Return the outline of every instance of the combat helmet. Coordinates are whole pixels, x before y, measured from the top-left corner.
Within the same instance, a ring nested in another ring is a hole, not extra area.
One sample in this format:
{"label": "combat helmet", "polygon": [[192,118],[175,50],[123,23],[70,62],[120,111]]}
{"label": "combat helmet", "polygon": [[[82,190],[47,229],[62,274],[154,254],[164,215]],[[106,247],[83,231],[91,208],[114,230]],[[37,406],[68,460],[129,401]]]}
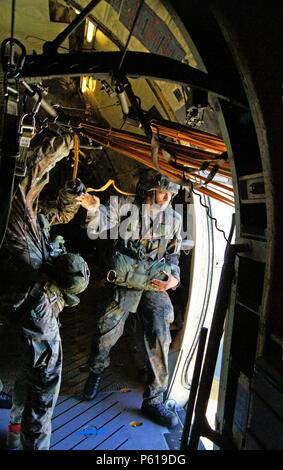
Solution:
{"label": "combat helmet", "polygon": [[165,191],[169,192],[173,194],[173,196],[177,194],[180,188],[177,184],[169,180],[169,178],[158,172],[154,170],[148,169],[142,173],[138,182],[136,190],[136,194],[140,199],[144,200],[148,192],[157,190],[158,191]]}
{"label": "combat helmet", "polygon": [[67,304],[71,306],[75,305],[80,302],[76,295],[84,291],[87,287],[89,283],[90,272],[87,264],[85,260],[78,254],[69,253],[65,253],[57,258],[55,262],[55,275],[58,286],[62,289],[66,298]]}
{"label": "combat helmet", "polygon": [[149,186],[150,187],[146,190],[148,191],[152,191],[154,190],[171,192],[172,193],[177,194],[179,190],[179,185],[176,184],[169,180],[169,178],[159,173],[156,173],[152,175],[151,183],[150,181]]}

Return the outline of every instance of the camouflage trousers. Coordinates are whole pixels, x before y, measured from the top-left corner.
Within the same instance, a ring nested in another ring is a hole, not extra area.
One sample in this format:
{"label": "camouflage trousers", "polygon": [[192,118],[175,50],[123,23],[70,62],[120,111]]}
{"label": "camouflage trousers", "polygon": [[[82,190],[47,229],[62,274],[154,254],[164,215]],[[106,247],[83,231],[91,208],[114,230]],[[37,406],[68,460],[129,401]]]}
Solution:
{"label": "camouflage trousers", "polygon": [[23,450],[48,450],[50,445],[51,429],[51,419],[58,396],[60,387],[62,367],[62,349],[58,323],[52,308],[45,305],[43,310],[37,309],[22,313],[20,320],[17,325],[20,334],[22,354],[20,360],[20,369],[14,385],[10,422],[14,424],[21,424],[21,442]]}
{"label": "camouflage trousers", "polygon": [[[139,304],[139,311],[143,322],[144,338],[144,343],[149,362],[149,373],[143,396],[144,400],[148,401],[152,403],[163,402],[163,395],[167,388],[168,384],[168,361],[169,347],[171,342],[170,325],[173,321],[174,317],[174,310],[169,296],[166,292],[144,291]],[[88,363],[90,370],[99,375],[110,364],[109,355],[111,349],[116,343],[123,333],[125,324],[130,312],[123,310],[116,301],[112,301],[103,312],[96,326],[96,330],[93,338],[91,352]]]}

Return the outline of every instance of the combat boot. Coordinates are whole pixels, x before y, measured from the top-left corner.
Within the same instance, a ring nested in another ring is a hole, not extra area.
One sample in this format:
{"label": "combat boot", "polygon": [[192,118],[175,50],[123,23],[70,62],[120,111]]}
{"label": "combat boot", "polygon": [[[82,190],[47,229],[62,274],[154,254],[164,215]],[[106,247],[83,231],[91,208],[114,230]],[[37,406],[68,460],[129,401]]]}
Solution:
{"label": "combat boot", "polygon": [[83,393],[84,399],[89,401],[94,399],[98,392],[100,383],[102,378],[102,374],[95,374],[94,372],[90,372],[89,376],[85,384]]}
{"label": "combat boot", "polygon": [[4,392],[2,390],[0,393],[0,408],[3,409],[10,409],[12,406],[12,397]]}
{"label": "combat boot", "polygon": [[12,450],[21,450],[22,448],[20,438],[21,428],[21,424],[16,424],[10,423],[8,427],[8,430],[6,438],[6,445],[7,449]]}
{"label": "combat boot", "polygon": [[161,402],[157,403],[152,403],[144,401],[141,410],[143,414],[151,419],[158,424],[169,428],[173,428],[177,425],[179,421],[177,415],[173,412],[167,409],[165,405]]}

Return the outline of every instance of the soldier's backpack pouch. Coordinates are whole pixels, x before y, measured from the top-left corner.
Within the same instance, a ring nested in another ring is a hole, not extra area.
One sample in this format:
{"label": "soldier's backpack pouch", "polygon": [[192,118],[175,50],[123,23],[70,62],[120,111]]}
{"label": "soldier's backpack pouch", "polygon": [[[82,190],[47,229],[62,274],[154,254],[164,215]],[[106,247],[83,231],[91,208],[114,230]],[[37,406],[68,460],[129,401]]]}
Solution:
{"label": "soldier's backpack pouch", "polygon": [[160,260],[154,261],[146,259],[142,260],[137,260],[119,252],[116,252],[112,259],[113,264],[111,269],[107,272],[107,279],[108,281],[117,285],[140,290],[157,290],[151,283],[152,279],[166,280],[167,278],[166,274],[171,274],[171,266],[165,262],[164,258]]}

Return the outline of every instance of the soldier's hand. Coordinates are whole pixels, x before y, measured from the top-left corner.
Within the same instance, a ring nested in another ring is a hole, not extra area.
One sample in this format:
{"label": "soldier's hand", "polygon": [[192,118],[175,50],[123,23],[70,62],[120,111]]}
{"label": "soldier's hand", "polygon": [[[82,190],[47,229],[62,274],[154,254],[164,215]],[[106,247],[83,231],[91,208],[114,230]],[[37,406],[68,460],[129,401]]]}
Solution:
{"label": "soldier's hand", "polygon": [[163,272],[165,275],[166,273],[167,278],[165,281],[154,279],[151,282],[151,284],[159,291],[166,291],[177,286],[179,282],[172,274],[169,274],[164,271]]}
{"label": "soldier's hand", "polygon": [[77,202],[83,207],[88,210],[90,209],[94,211],[98,209],[100,204],[100,200],[97,196],[89,194],[90,193],[84,193],[76,198]]}

